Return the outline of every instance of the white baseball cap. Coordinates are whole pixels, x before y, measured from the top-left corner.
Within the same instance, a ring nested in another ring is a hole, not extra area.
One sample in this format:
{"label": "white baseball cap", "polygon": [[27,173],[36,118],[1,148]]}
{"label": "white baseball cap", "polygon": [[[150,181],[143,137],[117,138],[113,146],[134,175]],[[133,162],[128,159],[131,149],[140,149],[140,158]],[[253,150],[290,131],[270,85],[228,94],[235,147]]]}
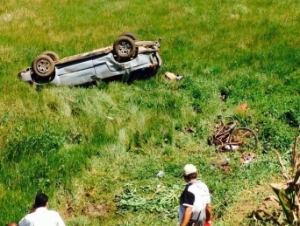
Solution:
{"label": "white baseball cap", "polygon": [[186,176],[193,173],[197,173],[197,168],[192,164],[188,164],[184,166],[183,170],[183,174]]}

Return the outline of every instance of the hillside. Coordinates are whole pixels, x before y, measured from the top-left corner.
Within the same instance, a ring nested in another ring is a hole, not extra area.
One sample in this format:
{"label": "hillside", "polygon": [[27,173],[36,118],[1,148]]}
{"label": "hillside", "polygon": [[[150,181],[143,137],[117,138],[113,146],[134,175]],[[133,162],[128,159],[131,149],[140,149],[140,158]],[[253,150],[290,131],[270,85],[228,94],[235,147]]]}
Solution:
{"label": "hillside", "polygon": [[[201,179],[206,182],[212,193],[215,226],[254,225],[253,220],[249,216],[267,195],[273,194],[269,183],[283,180],[275,151],[282,155],[282,161],[289,167],[292,143],[300,121],[299,75],[300,51],[299,44],[300,10],[298,1],[259,0],[239,1],[182,1],[143,0],[122,1],[118,0],[104,1],[63,0],[58,3],[42,0],[4,1],[0,6],[0,207],[0,224],[18,220],[26,214],[31,206],[36,192],[42,191],[50,195],[50,207],[60,212],[67,225],[128,225],[132,226],[149,225],[177,225],[177,213],[178,201],[184,182],[180,176],[182,168],[186,163],[194,163],[199,169]],[[153,40],[162,39],[160,53],[164,64],[155,76],[145,79],[135,79],[125,84],[119,79],[83,87],[60,87],[48,85],[36,88],[17,79],[18,72],[30,65],[33,59],[43,51],[52,50],[62,58],[111,45],[120,34],[129,31],[135,33],[139,40]],[[207,137],[212,134],[219,115],[232,117],[240,122],[240,126],[245,126],[255,131],[259,140],[259,148],[254,151],[257,159],[246,165],[239,164],[241,153],[217,153],[214,146],[207,145]],[[164,75],[167,71],[182,75],[183,79],[179,81],[167,80]],[[229,162],[229,167],[226,171],[221,165],[225,160]],[[237,107],[245,103],[248,107],[240,112]],[[164,171],[163,177],[156,176],[159,171]]]}

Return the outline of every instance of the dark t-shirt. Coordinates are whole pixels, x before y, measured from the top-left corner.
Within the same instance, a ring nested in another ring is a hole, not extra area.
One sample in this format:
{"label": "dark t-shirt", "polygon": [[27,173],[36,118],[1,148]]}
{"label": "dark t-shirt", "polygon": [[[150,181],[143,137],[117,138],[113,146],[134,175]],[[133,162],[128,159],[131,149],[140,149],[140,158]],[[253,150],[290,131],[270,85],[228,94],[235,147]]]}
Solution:
{"label": "dark t-shirt", "polygon": [[180,197],[180,205],[187,204],[191,206],[193,206],[193,204],[195,200],[195,196],[192,192],[188,191],[189,186],[193,185],[192,184],[192,183],[188,184],[187,184],[185,188]]}

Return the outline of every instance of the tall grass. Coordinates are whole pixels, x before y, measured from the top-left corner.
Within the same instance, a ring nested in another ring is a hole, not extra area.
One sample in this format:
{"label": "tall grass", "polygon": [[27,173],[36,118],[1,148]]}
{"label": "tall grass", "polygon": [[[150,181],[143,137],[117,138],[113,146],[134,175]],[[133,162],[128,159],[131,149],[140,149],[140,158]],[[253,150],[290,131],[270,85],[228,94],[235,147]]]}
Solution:
{"label": "tall grass", "polygon": [[[0,224],[20,219],[30,209],[36,192],[41,191],[49,194],[51,207],[58,210],[69,225],[177,225],[177,202],[183,182],[180,176],[182,166],[190,161],[199,167],[202,178],[208,185],[212,192],[215,225],[252,225],[246,216],[250,212],[241,213],[237,207],[245,200],[240,197],[248,193],[254,209],[268,191],[266,187],[270,181],[279,180],[279,171],[273,151],[278,150],[286,163],[290,161],[290,146],[299,123],[299,34],[299,3],[293,0],[279,1],[233,1],[166,1],[156,0],[148,2],[140,0],[126,1],[80,1],[21,1],[12,0],[3,2],[0,6],[0,117]],[[17,79],[16,74],[24,67],[29,66],[36,56],[46,50],[56,51],[61,57],[73,55],[109,45],[124,31],[135,32],[140,40],[154,40],[162,37],[160,53],[163,59],[163,66],[155,77],[144,80],[134,80],[128,84],[116,81],[89,87],[56,87],[48,85],[35,89]],[[260,149],[256,150],[257,160],[246,166],[239,164],[240,153],[216,153],[213,147],[206,145],[206,139],[213,131],[218,115],[234,116],[241,124],[255,130],[260,140]],[[184,76],[184,80],[173,82],[165,79],[163,75],[167,70]],[[230,162],[230,171],[224,171],[219,163],[225,160]],[[247,102],[247,110],[240,112],[236,107]],[[162,178],[156,177],[159,170],[165,173]],[[101,209],[92,209],[91,205],[100,205]]]}

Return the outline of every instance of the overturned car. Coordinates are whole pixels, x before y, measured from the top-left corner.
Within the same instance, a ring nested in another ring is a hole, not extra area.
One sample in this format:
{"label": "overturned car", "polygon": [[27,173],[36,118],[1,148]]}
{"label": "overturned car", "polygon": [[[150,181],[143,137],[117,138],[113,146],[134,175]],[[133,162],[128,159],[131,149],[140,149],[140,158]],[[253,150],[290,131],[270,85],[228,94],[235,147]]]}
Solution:
{"label": "overturned car", "polygon": [[158,52],[160,47],[160,40],[154,41],[138,41],[135,34],[126,32],[120,35],[115,41],[112,46],[98,49],[88,52],[60,59],[56,53],[51,51],[45,51],[34,59],[31,66],[18,73],[18,77],[22,80],[31,83],[39,84],[52,83],[60,86],[64,85],[67,86],[78,85],[99,81],[118,76],[122,76],[122,80],[126,82],[132,73],[139,72],[140,74],[147,73],[155,74],[162,63],[161,57]]}

